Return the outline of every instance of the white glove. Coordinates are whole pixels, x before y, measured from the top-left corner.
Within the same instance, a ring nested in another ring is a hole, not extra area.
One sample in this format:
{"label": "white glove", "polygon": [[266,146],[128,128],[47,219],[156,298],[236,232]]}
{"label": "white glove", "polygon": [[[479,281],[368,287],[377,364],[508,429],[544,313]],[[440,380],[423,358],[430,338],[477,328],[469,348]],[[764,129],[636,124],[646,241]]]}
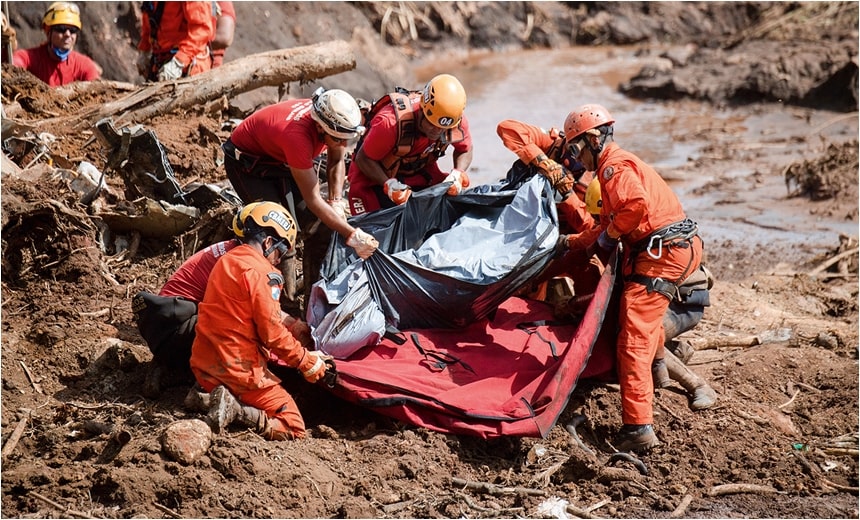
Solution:
{"label": "white glove", "polygon": [[453,196],[459,195],[463,189],[469,187],[470,183],[470,180],[466,172],[458,169],[453,169],[449,175],[445,178],[443,182],[453,182],[452,186],[448,188],[447,194]]}
{"label": "white glove", "polygon": [[140,52],[138,57],[137,64],[137,68],[140,75],[145,79],[149,77],[149,72],[151,65],[151,52]]}
{"label": "white glove", "polygon": [[158,72],[158,81],[166,81],[178,79],[182,77],[185,66],[174,57],[172,59],[164,64]]}
{"label": "white glove", "polygon": [[333,359],[333,358],[318,351],[307,351],[306,355],[303,359],[298,368],[308,383],[315,383],[324,377],[327,369],[325,362],[328,359]]}
{"label": "white glove", "polygon": [[347,245],[353,248],[361,259],[365,260],[371,256],[379,246],[378,242],[374,237],[358,228],[349,236],[346,242]]}
{"label": "white glove", "polygon": [[337,199],[331,199],[327,201],[328,203],[335,211],[339,216],[343,216],[344,220],[345,220],[351,217],[351,213],[347,201],[341,198]]}

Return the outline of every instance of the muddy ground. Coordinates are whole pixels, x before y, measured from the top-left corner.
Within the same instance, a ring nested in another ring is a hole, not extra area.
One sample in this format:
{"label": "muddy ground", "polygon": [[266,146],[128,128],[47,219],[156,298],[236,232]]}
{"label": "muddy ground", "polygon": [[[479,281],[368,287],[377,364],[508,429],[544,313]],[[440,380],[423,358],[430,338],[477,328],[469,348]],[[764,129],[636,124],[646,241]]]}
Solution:
{"label": "muddy ground", "polygon": [[[708,245],[708,262],[718,280],[704,321],[687,335],[701,347],[689,363],[719,392],[717,407],[693,414],[679,388],[658,390],[655,425],[664,445],[642,458],[649,471],[645,476],[623,461],[610,473],[603,442],[621,425],[618,387],[581,382],[548,438],[487,440],[442,434],[397,422],[346,403],[288,373],[281,374],[304,414],[312,436],[299,442],[266,442],[251,432],[236,430],[214,438],[206,454],[189,466],[170,459],[161,448],[160,435],[175,420],[198,417],[180,405],[189,385],[181,379],[155,399],[141,392],[150,355],[132,320],[129,297],[139,290],[157,290],[185,257],[224,235],[231,208],[227,203],[213,203],[191,230],[171,238],[133,240],[129,235],[105,233],[96,214],[128,206],[135,194],[120,174],[108,176],[108,187],[85,205],[54,167],[76,168],[83,160],[103,169],[108,158],[88,130],[72,130],[57,119],[125,95],[117,90],[68,98],[41,87],[29,76],[4,66],[2,80],[4,115],[58,138],[40,158],[38,148],[23,151],[2,167],[2,516],[7,517],[375,517],[557,517],[543,508],[557,498],[576,506],[580,516],[728,518],[741,517],[858,518],[858,332],[857,235],[833,237],[831,246],[797,255],[797,244],[755,244],[729,240]],[[656,62],[624,89],[680,107],[682,101],[740,104],[754,100],[759,111],[776,101],[836,110],[833,120],[857,119],[857,12],[854,4],[619,3],[610,5],[512,2],[447,4],[239,3],[239,38],[227,57],[338,38],[362,43],[356,70],[324,80],[371,99],[393,83],[410,84],[409,70],[438,51],[600,44],[648,45],[652,41],[692,45]],[[814,220],[858,222],[858,148],[856,133],[827,141],[801,125],[781,131],[775,145],[808,147],[807,159],[785,166],[753,152],[744,142],[727,139],[694,163],[704,178],[715,178],[692,192],[733,198],[738,184],[721,181],[726,167],[741,158],[759,183],[763,177],[786,179],[786,201]],[[232,109],[219,114],[182,113],[140,122],[158,136],[180,183],[225,181],[217,147],[230,133],[221,123],[278,94],[266,91],[232,101]],[[84,13],[89,49],[114,46],[100,59],[107,79],[135,82],[127,69],[134,5],[127,3],[87,4]],[[12,20],[23,40],[39,43],[32,24],[44,6],[13,3]],[[579,412],[589,419],[581,435],[596,457],[574,446],[564,426]],[[131,440],[118,450],[105,425],[131,433]],[[251,31],[263,19],[278,31]],[[408,35],[409,19],[415,24],[417,39]],[[827,46],[829,61],[821,61],[820,46]],[[725,484],[746,485],[726,494]],[[292,96],[311,87],[293,85]]]}

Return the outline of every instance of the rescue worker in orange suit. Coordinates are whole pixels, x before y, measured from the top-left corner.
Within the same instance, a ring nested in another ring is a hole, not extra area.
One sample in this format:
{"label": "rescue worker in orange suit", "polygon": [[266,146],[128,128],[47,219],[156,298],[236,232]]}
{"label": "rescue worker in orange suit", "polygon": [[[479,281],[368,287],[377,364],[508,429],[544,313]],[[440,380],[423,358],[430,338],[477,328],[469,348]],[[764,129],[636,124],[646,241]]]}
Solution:
{"label": "rescue worker in orange suit", "polygon": [[302,439],[306,434],[303,418],[294,400],[266,365],[272,353],[288,366],[295,367],[309,383],[314,383],[326,376],[328,357],[302,344],[283,323],[279,299],[284,279],[275,267],[296,243],[296,228],[292,218],[284,207],[272,202],[263,202],[252,209],[242,224],[243,232],[242,244],[222,256],[212,269],[203,300],[200,304],[190,364],[198,384],[209,396],[208,422],[216,434],[235,421],[252,428],[268,440]]}
{"label": "rescue worker in orange suit", "polygon": [[[569,156],[564,145],[564,134],[555,128],[547,130],[537,126],[510,119],[500,122],[497,126],[497,133],[506,148],[515,153],[522,164],[544,176],[549,181],[558,197],[556,207],[562,219],[562,233],[568,234],[580,233],[595,226],[595,221],[585,204],[585,194],[593,175],[578,162]],[[596,265],[588,265],[574,258],[575,254],[568,251],[563,257],[554,261],[536,280],[536,285],[544,287],[538,293],[545,292],[545,281],[561,276],[568,276],[573,280],[575,292],[579,296],[587,296],[594,292],[600,277],[600,268]],[[571,264],[577,264],[577,269],[571,269]]]}
{"label": "rescue worker in orange suit", "polygon": [[92,59],[74,50],[82,28],[79,6],[73,3],[67,2],[54,2],[48,8],[43,18],[42,27],[48,40],[37,47],[14,51],[13,64],[30,72],[38,78],[52,87],[64,85],[77,81],[91,81],[100,79],[102,70]]}
{"label": "rescue worker in orange suit", "polygon": [[599,179],[602,203],[599,226],[570,237],[566,244],[571,251],[585,251],[588,257],[595,253],[604,263],[621,242],[624,246],[620,272],[623,279],[616,351],[622,402],[622,427],[615,445],[621,451],[644,451],[660,444],[653,427],[654,384],[651,367],[654,359],[660,359],[665,339],[663,320],[667,309],[682,283],[699,268],[702,258],[703,244],[696,224],[687,218],[677,197],[656,171],[635,155],[620,148],[613,140],[614,120],[606,108],[596,104],[588,104],[573,110],[566,118],[564,130],[568,151]]}
{"label": "rescue worker in orange suit", "polygon": [[211,59],[209,53],[209,43],[215,37],[215,24],[213,16],[213,7],[211,2],[153,2],[147,1],[142,3],[141,39],[137,47],[140,52],[137,65],[140,75],[148,81],[167,81],[195,75],[211,69]]}
{"label": "rescue worker in orange suit", "polygon": [[[472,140],[467,119],[463,114],[466,104],[465,90],[457,78],[447,74],[440,74],[431,79],[421,92],[400,91],[388,94],[374,104],[369,113],[369,131],[357,147],[348,173],[350,210],[354,216],[404,204],[413,192],[444,182],[452,182],[447,194],[456,195],[471,184],[467,172],[473,157]],[[449,172],[442,171],[436,162],[445,153],[449,146],[453,147],[453,169]]]}
{"label": "rescue worker in orange suit", "polygon": [[220,1],[215,3],[215,31],[213,39],[210,43],[211,68],[222,66],[227,48],[231,46],[234,38],[236,19],[235,9],[232,1]]}
{"label": "rescue worker in orange suit", "polygon": [[[651,368],[655,388],[665,388],[672,385],[672,381],[676,381],[687,391],[690,408],[694,411],[709,409],[716,403],[716,393],[706,380],[698,375],[685,365],[695,351],[688,341],[675,339],[678,335],[695,327],[703,317],[705,307],[710,305],[709,298],[709,291],[713,284],[713,277],[703,263],[699,268],[690,275],[680,286],[663,317],[664,340],[664,350],[659,349]],[[585,203],[588,211],[599,225],[602,204],[599,179],[594,178],[586,190]],[[575,314],[583,310],[580,302],[574,297],[571,302],[573,308],[561,311]]]}
{"label": "rescue worker in orange suit", "polygon": [[[363,133],[362,116],[356,100],[345,91],[337,89],[326,90],[320,87],[310,99],[296,99],[284,101],[259,110],[240,123],[223,146],[227,176],[238,195],[246,203],[262,200],[278,202],[288,209],[298,223],[303,243],[303,266],[305,305],[312,285],[317,280],[333,231],[343,236],[359,258],[366,259],[377,249],[378,243],[371,235],[348,224],[348,207],[342,197],[345,179],[345,158],[348,141]],[[314,159],[325,151],[329,196],[325,199],[321,196],[319,176],[314,168]],[[284,276],[295,276],[294,269],[284,266]],[[296,295],[287,294],[289,300]]]}
{"label": "rescue worker in orange suit", "polygon": [[[243,234],[241,224],[252,209],[262,203],[252,203],[241,208],[234,217],[232,229],[236,237],[210,245],[189,257],[169,278],[157,295],[145,291],[137,292],[132,301],[132,307],[139,331],[153,355],[153,361],[144,383],[143,392],[147,397],[157,397],[160,393],[165,374],[171,374],[173,380],[180,382],[192,378],[189,363],[197,318],[197,307],[203,299],[210,273],[218,260],[228,252],[240,245]],[[291,328],[291,332],[303,341],[312,341],[309,325],[284,313],[283,320]]]}

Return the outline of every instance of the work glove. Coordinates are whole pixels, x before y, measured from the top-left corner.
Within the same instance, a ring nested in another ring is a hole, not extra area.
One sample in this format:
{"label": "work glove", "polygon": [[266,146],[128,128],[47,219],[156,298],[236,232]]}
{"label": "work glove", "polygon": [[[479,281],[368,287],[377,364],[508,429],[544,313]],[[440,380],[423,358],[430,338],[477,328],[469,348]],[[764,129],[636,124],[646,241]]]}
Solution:
{"label": "work glove", "polygon": [[548,179],[551,185],[555,188],[558,183],[562,180],[565,174],[564,170],[560,164],[543,154],[541,154],[535,159],[538,170],[544,177]]}
{"label": "work glove", "polygon": [[302,320],[289,315],[290,314],[283,313],[282,323],[290,332],[306,349],[310,349],[314,347],[315,343],[311,334],[311,330],[308,324]]}
{"label": "work glove", "polygon": [[378,241],[374,237],[358,228],[356,228],[354,232],[347,238],[346,244],[354,249],[359,257],[364,260],[368,258],[375,252],[379,245]]}
{"label": "work glove", "polygon": [[605,266],[611,254],[616,248],[618,243],[618,239],[613,239],[607,234],[606,230],[603,230],[595,242],[589,246],[586,252],[589,257],[596,255]]}
{"label": "work glove", "polygon": [[338,215],[343,217],[345,220],[351,217],[351,213],[347,201],[341,198],[336,199],[330,199],[326,202],[333,208]]}
{"label": "work glove", "polygon": [[562,168],[564,173],[560,180],[553,186],[558,193],[564,197],[570,193],[576,184],[576,182],[574,178],[566,169]]}
{"label": "work glove", "polygon": [[317,351],[308,350],[297,368],[308,383],[315,383],[320,380],[325,376],[328,365],[326,361],[333,358],[326,355],[321,352]]}
{"label": "work glove", "polygon": [[151,52],[140,52],[138,57],[137,64],[137,69],[139,73],[143,78],[148,79],[151,65]]}
{"label": "work glove", "polygon": [[159,81],[166,81],[178,79],[182,77],[185,66],[174,56],[171,60],[163,64],[159,71],[157,76]]}
{"label": "work glove", "polygon": [[404,204],[408,200],[412,193],[411,187],[399,181],[395,178],[391,178],[386,181],[383,187],[384,192],[395,204],[400,205]]}
{"label": "work glove", "polygon": [[444,180],[443,182],[452,182],[453,184],[448,188],[447,193],[448,195],[453,196],[459,195],[463,189],[470,186],[470,180],[466,172],[455,168],[451,172]]}

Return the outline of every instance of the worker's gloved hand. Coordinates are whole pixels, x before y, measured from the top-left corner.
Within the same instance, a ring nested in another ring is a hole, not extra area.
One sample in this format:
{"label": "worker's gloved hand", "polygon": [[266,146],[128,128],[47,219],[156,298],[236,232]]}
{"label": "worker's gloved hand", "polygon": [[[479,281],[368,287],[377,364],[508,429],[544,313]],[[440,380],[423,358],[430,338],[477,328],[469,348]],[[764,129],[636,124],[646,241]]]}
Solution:
{"label": "worker's gloved hand", "polygon": [[555,184],[553,186],[560,195],[565,196],[569,194],[572,190],[576,184],[575,178],[568,172],[563,168],[564,174],[559,181]]}
{"label": "worker's gloved hand", "polygon": [[618,239],[612,239],[607,233],[605,229],[600,234],[595,242],[588,247],[587,251],[588,257],[596,255],[600,259],[603,264],[606,264],[611,254],[616,248],[618,243]]}
{"label": "worker's gloved hand", "polygon": [[554,256],[561,256],[565,254],[569,251],[570,247],[571,235],[563,234],[559,236],[554,249]]}
{"label": "worker's gloved hand", "polygon": [[561,181],[565,174],[562,166],[552,159],[543,154],[541,154],[535,159],[538,170],[544,177],[548,179],[551,185],[555,188],[557,184]]}
{"label": "worker's gloved hand", "polygon": [[299,365],[298,369],[307,382],[311,383],[315,383],[325,376],[327,368],[326,360],[333,358],[318,351],[312,351],[308,350]]}
{"label": "worker's gloved hand", "polygon": [[346,244],[354,249],[359,257],[364,260],[368,258],[375,252],[379,245],[378,241],[374,237],[358,228],[356,228],[354,232],[347,238]]}
{"label": "worker's gloved hand", "polygon": [[451,196],[455,196],[460,194],[464,188],[468,188],[470,185],[470,180],[466,172],[455,168],[451,172],[444,180],[443,182],[453,182],[452,186],[447,189],[447,194]]}
{"label": "worker's gloved hand", "polygon": [[404,204],[408,200],[412,193],[411,187],[399,181],[395,178],[391,178],[386,181],[383,187],[384,192],[395,204],[400,205]]}
{"label": "worker's gloved hand", "polygon": [[151,65],[151,52],[140,52],[138,57],[137,64],[137,69],[140,75],[141,76],[146,79],[149,77],[149,73]]}
{"label": "worker's gloved hand", "polygon": [[183,72],[185,65],[178,61],[175,55],[171,60],[163,64],[158,73],[158,81],[166,81],[178,79],[182,77]]}
{"label": "worker's gloved hand", "polygon": [[345,220],[351,217],[351,213],[347,201],[341,198],[336,199],[330,199],[326,202],[333,208],[338,215],[343,217]]}

